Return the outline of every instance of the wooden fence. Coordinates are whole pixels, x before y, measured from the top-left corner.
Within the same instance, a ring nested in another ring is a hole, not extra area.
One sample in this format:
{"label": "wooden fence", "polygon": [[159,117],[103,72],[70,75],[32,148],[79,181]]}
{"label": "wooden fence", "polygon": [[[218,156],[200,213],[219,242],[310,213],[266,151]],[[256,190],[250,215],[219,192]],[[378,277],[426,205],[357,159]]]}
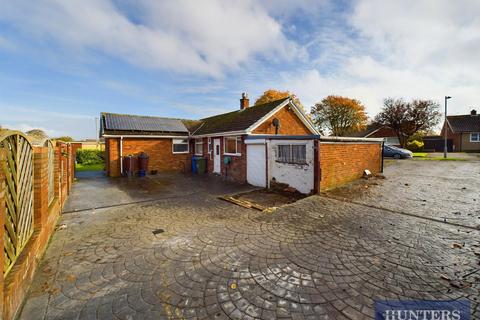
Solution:
{"label": "wooden fence", "polygon": [[47,244],[58,220],[74,179],[74,150],[70,144],[61,142],[54,144],[49,139],[36,139],[17,131],[0,130],[0,266],[4,266],[0,276],[0,319],[14,319],[23,301],[32,280],[39,261],[46,249]]}
{"label": "wooden fence", "polygon": [[4,256],[5,256],[3,269],[4,275],[8,273],[31,236],[33,232],[33,152],[32,147],[26,136],[19,132],[11,132],[0,136],[0,145],[6,152],[6,160],[1,167],[6,180],[5,200],[6,206],[5,215]]}

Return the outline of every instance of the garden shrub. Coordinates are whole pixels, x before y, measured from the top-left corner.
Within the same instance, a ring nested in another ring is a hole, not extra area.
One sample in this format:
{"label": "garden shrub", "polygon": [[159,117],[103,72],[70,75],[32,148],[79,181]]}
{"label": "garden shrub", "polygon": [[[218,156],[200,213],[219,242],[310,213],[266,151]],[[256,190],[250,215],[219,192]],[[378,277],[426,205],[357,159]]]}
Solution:
{"label": "garden shrub", "polygon": [[79,149],[78,151],[77,149],[76,159],[77,163],[85,165],[95,164],[99,164],[104,163],[104,151],[98,150]]}
{"label": "garden shrub", "polygon": [[419,152],[423,151],[424,147],[424,143],[420,141],[416,140],[414,140],[409,142],[408,141],[406,148],[411,151],[414,152]]}

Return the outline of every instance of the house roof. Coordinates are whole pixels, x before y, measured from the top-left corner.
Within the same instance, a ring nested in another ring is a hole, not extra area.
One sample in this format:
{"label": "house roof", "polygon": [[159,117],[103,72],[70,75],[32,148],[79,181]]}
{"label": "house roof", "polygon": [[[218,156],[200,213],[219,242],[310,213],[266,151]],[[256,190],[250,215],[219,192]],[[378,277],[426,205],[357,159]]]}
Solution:
{"label": "house roof", "polygon": [[467,114],[469,115],[463,115],[447,116],[448,122],[453,132],[480,132],[480,115],[473,115]]}
{"label": "house roof", "polygon": [[368,124],[366,128],[363,130],[357,132],[353,132],[349,134],[349,136],[354,137],[367,137],[375,132],[380,129],[385,127],[376,123],[371,123],[373,124]]}
{"label": "house roof", "polygon": [[276,108],[289,99],[288,97],[275,101],[250,107],[242,110],[238,110],[206,118],[200,120],[201,123],[194,132],[195,135],[201,135],[225,132],[246,130]]}
{"label": "house roof", "polygon": [[130,115],[110,113],[101,113],[102,119],[101,124],[102,128],[102,132],[111,132],[129,134],[141,132],[143,134],[147,133],[150,134],[188,134],[188,130],[184,123],[181,119],[148,116]]}
{"label": "house roof", "polygon": [[268,117],[271,112],[278,108],[287,104],[286,102],[290,101],[290,97],[286,97],[275,101],[242,109],[198,120],[177,119],[158,117],[105,113],[101,113],[101,135],[107,134],[120,135],[133,135],[137,134],[146,135],[165,135],[172,136],[189,134],[196,136],[232,132],[245,131],[254,125],[260,123],[262,119]]}

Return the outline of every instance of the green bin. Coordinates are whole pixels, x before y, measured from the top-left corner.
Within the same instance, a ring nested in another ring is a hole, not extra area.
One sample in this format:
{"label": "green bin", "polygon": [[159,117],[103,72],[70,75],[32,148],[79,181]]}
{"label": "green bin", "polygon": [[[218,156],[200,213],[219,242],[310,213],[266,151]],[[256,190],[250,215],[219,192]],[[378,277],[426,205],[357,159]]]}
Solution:
{"label": "green bin", "polygon": [[196,161],[197,173],[200,174],[205,174],[206,170],[207,163],[207,159],[205,158],[197,158]]}

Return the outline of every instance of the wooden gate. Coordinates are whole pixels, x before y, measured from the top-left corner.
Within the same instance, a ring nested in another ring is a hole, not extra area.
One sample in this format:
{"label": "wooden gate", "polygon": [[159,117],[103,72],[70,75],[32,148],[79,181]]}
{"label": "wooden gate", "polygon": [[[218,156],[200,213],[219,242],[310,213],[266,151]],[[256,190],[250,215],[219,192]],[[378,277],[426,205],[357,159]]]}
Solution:
{"label": "wooden gate", "polygon": [[6,206],[4,246],[4,250],[5,262],[3,268],[4,275],[8,273],[33,233],[33,169],[33,150],[31,145],[23,133],[12,131],[6,131],[0,134],[0,147],[6,150],[6,162],[4,162],[1,169],[5,175],[6,181],[5,200]]}

